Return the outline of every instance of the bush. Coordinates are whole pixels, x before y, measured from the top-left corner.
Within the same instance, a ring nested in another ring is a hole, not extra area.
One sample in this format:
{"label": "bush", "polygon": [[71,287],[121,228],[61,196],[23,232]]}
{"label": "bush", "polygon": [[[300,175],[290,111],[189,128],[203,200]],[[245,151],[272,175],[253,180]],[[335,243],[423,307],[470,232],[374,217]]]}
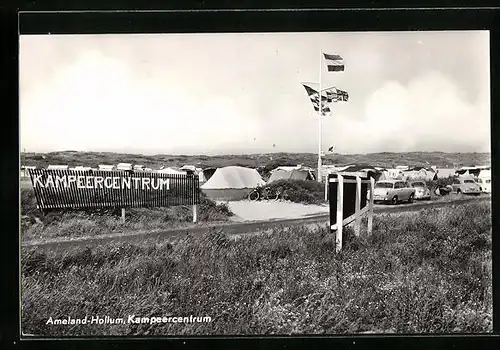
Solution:
{"label": "bush", "polygon": [[312,204],[317,204],[324,203],[324,185],[315,181],[307,180],[278,180],[272,182],[267,185],[270,189],[275,191],[279,189],[286,191],[287,199],[293,202],[299,203]]}
{"label": "bush", "polygon": [[435,187],[435,186],[444,187],[448,185],[452,185],[453,181],[455,178],[454,176],[450,176],[446,178],[440,178],[436,180],[434,180],[426,181],[426,185],[431,189]]}

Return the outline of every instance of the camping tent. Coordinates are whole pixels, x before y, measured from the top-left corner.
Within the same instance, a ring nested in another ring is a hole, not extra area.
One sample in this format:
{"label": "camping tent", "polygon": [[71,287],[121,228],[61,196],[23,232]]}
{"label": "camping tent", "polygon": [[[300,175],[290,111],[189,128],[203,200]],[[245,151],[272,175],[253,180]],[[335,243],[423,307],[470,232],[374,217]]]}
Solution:
{"label": "camping tent", "polygon": [[47,170],[68,170],[69,168],[69,166],[67,165],[49,165],[47,168]]}
{"label": "camping tent", "polygon": [[117,164],[116,170],[122,171],[126,171],[134,169],[133,168],[131,163],[121,163]]}
{"label": "camping tent", "polygon": [[437,180],[437,174],[431,169],[427,169],[423,167],[416,167],[404,172],[403,171],[403,175],[408,179],[406,180],[419,180],[428,181]]}
{"label": "camping tent", "polygon": [[277,170],[272,172],[270,177],[268,181],[268,183],[279,180],[314,180],[314,177],[312,173],[308,170],[298,168],[300,169],[284,170],[283,169]]}
{"label": "camping tent", "polygon": [[206,183],[201,186],[202,191],[211,199],[224,200],[240,200],[246,198],[250,191],[260,185],[264,185],[265,183],[257,170],[238,166],[227,166],[229,167],[218,168]]}
{"label": "camping tent", "polygon": [[491,170],[481,170],[478,176],[478,178],[491,179]]}
{"label": "camping tent", "polygon": [[161,169],[156,171],[156,172],[161,174],[176,175],[186,175],[186,172],[170,167],[164,167]]}
{"label": "camping tent", "polygon": [[356,172],[366,173],[367,176],[375,178],[376,181],[381,175],[382,177],[383,172],[381,168],[365,164],[349,164],[351,165],[337,166],[328,169],[327,173],[332,174],[339,172],[348,173],[358,173]]}
{"label": "camping tent", "polygon": [[98,165],[98,170],[103,171],[112,171],[116,170],[116,167],[113,165],[108,165],[100,164],[102,165]]}
{"label": "camping tent", "polygon": [[451,168],[440,168],[436,169],[437,173],[437,177],[438,179],[451,177],[455,176],[456,170],[457,169]]}
{"label": "camping tent", "polygon": [[202,170],[199,175],[200,175],[200,180],[201,182],[205,182],[209,180],[213,175],[217,169],[218,168],[207,168],[203,170]]}

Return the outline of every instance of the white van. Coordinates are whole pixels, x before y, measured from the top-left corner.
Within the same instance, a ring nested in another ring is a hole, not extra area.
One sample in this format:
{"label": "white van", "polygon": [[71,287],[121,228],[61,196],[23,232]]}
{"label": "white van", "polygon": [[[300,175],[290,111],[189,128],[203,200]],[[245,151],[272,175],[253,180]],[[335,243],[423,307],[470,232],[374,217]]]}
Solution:
{"label": "white van", "polygon": [[487,193],[491,193],[491,177],[479,177],[477,180],[477,182],[480,187],[482,192]]}

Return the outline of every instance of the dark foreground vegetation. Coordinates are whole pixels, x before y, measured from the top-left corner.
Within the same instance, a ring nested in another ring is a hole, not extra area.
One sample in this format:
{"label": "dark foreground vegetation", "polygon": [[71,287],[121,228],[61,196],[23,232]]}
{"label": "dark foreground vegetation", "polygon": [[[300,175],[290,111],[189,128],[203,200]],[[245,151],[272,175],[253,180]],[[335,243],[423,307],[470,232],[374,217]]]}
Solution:
{"label": "dark foreground vegetation", "polygon": [[[164,208],[132,208],[126,210],[126,223],[121,223],[121,208],[116,208],[81,211],[67,211],[55,210],[44,215],[38,210],[34,192],[31,187],[21,188],[21,234],[24,241],[36,239],[43,239],[61,237],[72,237],[93,236],[120,232],[131,231],[161,229],[183,226],[193,221],[192,206],[180,206]],[[218,222],[227,221],[229,217],[233,215],[225,203],[218,204],[207,198],[201,191],[200,196],[201,203],[198,208],[198,221],[203,222]]]}
{"label": "dark foreground vegetation", "polygon": [[[367,237],[363,231],[360,239],[353,237],[350,229],[346,230],[344,250],[335,254],[335,243],[325,227],[310,229],[303,227],[275,229],[273,233],[230,239],[222,231],[200,236],[187,236],[177,243],[107,244],[99,247],[73,250],[62,253],[42,253],[33,248],[23,249],[21,262],[22,276],[22,330],[28,334],[62,336],[94,335],[233,334],[318,334],[376,332],[403,333],[492,332],[491,209],[489,203],[477,203],[410,213],[375,216],[373,236]],[[211,316],[211,323],[170,323],[162,324],[46,325],[48,318],[97,316],[123,317],[126,322],[129,314],[141,317],[166,316]]]}

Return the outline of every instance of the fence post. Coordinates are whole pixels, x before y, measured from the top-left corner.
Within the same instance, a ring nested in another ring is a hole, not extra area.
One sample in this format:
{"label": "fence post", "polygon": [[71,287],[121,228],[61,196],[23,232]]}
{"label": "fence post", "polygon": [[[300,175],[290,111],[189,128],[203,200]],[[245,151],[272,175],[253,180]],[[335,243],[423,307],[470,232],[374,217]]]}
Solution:
{"label": "fence post", "polygon": [[196,223],[197,221],[197,206],[198,205],[194,204],[192,209],[193,211],[193,223]]}
{"label": "fence post", "polygon": [[375,182],[374,178],[370,177],[370,192],[368,216],[368,224],[367,231],[368,235],[372,235],[373,219],[374,196],[374,190]]}
{"label": "fence post", "polygon": [[328,175],[326,175],[325,178],[325,201],[328,201],[328,194],[329,182]]}
{"label": "fence post", "polygon": [[125,208],[122,208],[121,211],[121,220],[124,225],[125,222]]}
{"label": "fence post", "polygon": [[360,176],[356,176],[356,189],[355,196],[356,194],[355,203],[355,213],[356,217],[355,222],[355,228],[354,226],[356,236],[359,237],[360,233],[361,221],[361,215],[359,214],[361,207],[360,209],[361,201],[361,180]]}
{"label": "fence post", "polygon": [[343,220],[343,193],[344,195],[343,186],[343,176],[339,174],[338,175],[337,198],[337,202],[336,225],[336,252],[339,252],[342,248],[342,242]]}

